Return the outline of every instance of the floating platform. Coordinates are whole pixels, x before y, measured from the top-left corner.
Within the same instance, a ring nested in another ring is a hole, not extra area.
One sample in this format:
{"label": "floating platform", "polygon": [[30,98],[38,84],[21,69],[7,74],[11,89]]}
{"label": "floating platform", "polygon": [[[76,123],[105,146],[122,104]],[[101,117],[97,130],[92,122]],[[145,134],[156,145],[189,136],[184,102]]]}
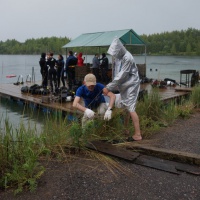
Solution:
{"label": "floating platform", "polygon": [[[52,98],[53,99],[49,102],[51,103],[43,103],[42,100],[42,95],[33,95],[29,93],[23,93],[21,92],[21,88],[24,86],[30,86],[34,84],[32,83],[27,83],[23,84],[16,85],[12,84],[0,84],[0,96],[18,101],[20,101],[24,102],[24,104],[32,103],[33,104],[37,107],[45,107],[54,110],[58,110],[67,112],[74,113],[75,111],[72,106],[72,102],[57,102],[56,99]],[[51,96],[49,95],[44,95],[47,96]]]}
{"label": "floating platform", "polygon": [[[46,103],[42,102],[42,95],[33,95],[29,93],[22,93],[20,89],[24,86],[29,86],[29,87],[35,83],[25,83],[23,84],[16,85],[12,84],[0,84],[0,96],[22,102],[25,104],[31,103],[32,104],[36,106],[34,107],[43,107],[48,108],[53,110],[57,110],[72,113],[80,113],[80,112],[73,108],[71,100],[70,102],[65,101],[63,102],[56,101],[56,97],[51,98],[52,96],[49,98],[52,99],[49,103]],[[175,87],[168,87],[164,89],[159,89],[160,97],[161,95],[161,100],[166,101],[172,100],[174,99],[178,99],[187,95],[192,91],[190,89],[189,91],[187,87],[187,91],[183,90],[184,91],[177,91]],[[141,84],[141,89],[144,89],[148,91],[148,93],[151,91],[152,87],[150,84]],[[47,96],[51,96],[49,95],[44,95]]]}
{"label": "floating platform", "polygon": [[[192,90],[191,88],[180,87],[168,86],[165,88],[160,88],[158,89],[160,97],[161,97],[161,100],[166,102],[168,101],[177,99],[177,100],[188,95]],[[144,89],[148,91],[148,93],[150,93],[152,89],[152,87],[150,83],[144,83],[146,84],[141,84],[141,89]],[[183,88],[179,90],[178,88]]]}

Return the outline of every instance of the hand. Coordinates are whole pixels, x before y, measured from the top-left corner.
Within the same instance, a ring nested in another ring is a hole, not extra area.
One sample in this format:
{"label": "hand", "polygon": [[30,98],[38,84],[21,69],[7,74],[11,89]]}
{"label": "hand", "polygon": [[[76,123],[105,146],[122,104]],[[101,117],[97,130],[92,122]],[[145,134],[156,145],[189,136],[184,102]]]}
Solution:
{"label": "hand", "polygon": [[89,119],[93,118],[95,113],[90,109],[86,109],[84,113],[85,113],[85,114]]}
{"label": "hand", "polygon": [[105,111],[104,120],[108,120],[109,121],[110,120],[112,116],[112,112],[111,108],[108,108],[106,112]]}

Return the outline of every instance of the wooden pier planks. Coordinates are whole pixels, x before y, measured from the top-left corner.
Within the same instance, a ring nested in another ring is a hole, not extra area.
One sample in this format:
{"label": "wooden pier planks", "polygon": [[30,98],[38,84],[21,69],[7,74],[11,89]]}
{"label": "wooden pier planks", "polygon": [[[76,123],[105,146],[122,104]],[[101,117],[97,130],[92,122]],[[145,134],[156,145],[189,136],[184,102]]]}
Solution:
{"label": "wooden pier planks", "polygon": [[[25,101],[27,104],[28,102],[37,104],[48,108],[60,110],[68,112],[75,112],[75,109],[73,109],[72,104],[72,102],[66,102],[60,103],[55,101],[47,104],[48,103],[42,103],[41,98],[43,96],[39,95],[33,95],[29,94],[21,93],[21,87],[26,85],[29,86],[33,85],[33,83],[27,83],[18,85],[10,84],[1,84],[0,87],[0,94],[1,96],[10,97],[16,98]],[[188,91],[175,91],[177,90],[173,87],[168,87],[165,89],[159,89],[159,93],[161,97],[161,100],[165,101],[178,98],[184,96],[188,94]],[[148,91],[148,94],[151,90],[152,89],[150,84],[141,84],[141,89],[144,89]]]}
{"label": "wooden pier planks", "polygon": [[[191,93],[191,89],[187,88],[187,90],[181,89],[183,90],[179,90],[175,89],[178,87],[168,86],[167,87],[167,88],[158,89],[160,97],[161,97],[161,100],[165,101],[174,99],[179,98],[185,96],[189,94],[190,91]],[[140,88],[143,89],[147,90],[149,95],[150,91],[151,93],[152,88],[151,84],[147,83],[143,84],[141,84]]]}
{"label": "wooden pier planks", "polygon": [[140,154],[120,147],[117,147],[108,143],[103,142],[99,141],[94,141],[92,142],[87,144],[86,147],[90,149],[98,151],[106,154],[120,158],[126,160],[130,161],[134,161]]}
{"label": "wooden pier planks", "polygon": [[[38,106],[43,106],[49,108],[57,110],[60,110],[68,112],[75,112],[75,111],[72,106],[72,103],[70,102],[58,103],[60,102],[52,102],[48,104],[42,102],[41,97],[42,99],[42,95],[34,95],[26,93],[21,93],[21,87],[25,85],[2,84],[0,86],[0,94],[1,96],[10,97],[21,100],[25,101],[27,103],[34,103],[40,105]],[[28,86],[30,86],[29,84]]]}

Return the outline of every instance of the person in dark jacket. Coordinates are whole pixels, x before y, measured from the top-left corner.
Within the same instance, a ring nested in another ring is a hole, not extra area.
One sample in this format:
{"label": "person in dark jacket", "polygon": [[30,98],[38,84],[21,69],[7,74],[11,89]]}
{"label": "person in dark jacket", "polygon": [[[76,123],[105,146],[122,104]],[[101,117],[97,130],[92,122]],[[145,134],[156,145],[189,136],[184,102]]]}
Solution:
{"label": "person in dark jacket", "polygon": [[43,88],[47,87],[48,69],[46,63],[46,53],[42,53],[41,56],[40,60],[39,61],[40,68],[40,72],[42,76],[42,86]]}
{"label": "person in dark jacket", "polygon": [[69,50],[68,55],[66,62],[66,70],[68,74],[69,89],[72,89],[72,85],[75,84],[75,67],[77,64],[78,59],[74,56],[72,51],[70,51]]}
{"label": "person in dark jacket", "polygon": [[[51,92],[55,91],[57,88],[57,75],[56,64],[56,60],[53,56],[53,53],[49,53],[48,56],[47,60],[48,74],[48,78],[51,89]],[[53,85],[53,81],[54,83],[54,88]]]}
{"label": "person in dark jacket", "polygon": [[108,58],[107,58],[105,53],[102,53],[102,58],[99,60],[103,60],[102,61],[100,65],[101,73],[101,81],[106,84],[108,83],[108,74],[107,76],[109,64]]}
{"label": "person in dark jacket", "polygon": [[64,63],[65,65],[63,58],[64,57],[60,54],[58,55],[57,66],[56,64],[57,68],[57,84],[59,89],[60,87],[60,80],[61,80],[64,87],[65,87],[64,72]]}
{"label": "person in dark jacket", "polygon": [[98,56],[99,58],[99,54],[95,54],[95,55],[92,61],[92,72],[95,76],[97,80],[98,83],[100,80],[99,72],[100,62]]}

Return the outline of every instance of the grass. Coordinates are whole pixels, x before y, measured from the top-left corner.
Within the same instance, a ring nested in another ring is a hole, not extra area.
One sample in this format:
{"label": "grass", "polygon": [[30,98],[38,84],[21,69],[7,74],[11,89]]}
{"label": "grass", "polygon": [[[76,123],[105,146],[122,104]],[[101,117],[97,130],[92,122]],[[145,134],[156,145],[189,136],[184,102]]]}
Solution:
{"label": "grass", "polygon": [[[95,157],[102,162],[103,162],[112,173],[116,169],[123,171],[119,163],[106,156],[86,150],[85,145],[87,142],[95,140],[105,140],[109,141],[116,140],[125,140],[124,127],[124,115],[125,111],[122,109],[114,109],[112,119],[109,121],[105,121],[99,117],[96,118],[88,123],[84,129],[82,129],[79,116],[75,116],[73,121],[69,121],[67,117],[63,118],[59,111],[52,115],[48,114],[45,115],[46,119],[43,127],[39,135],[36,127],[26,126],[21,122],[18,128],[13,128],[8,119],[1,119],[0,124],[3,124],[3,128],[0,131],[0,188],[6,189],[11,188],[15,188],[15,194],[19,193],[26,189],[33,191],[37,188],[37,183],[46,169],[41,164],[40,159],[47,160],[52,159],[65,160],[70,158],[67,154],[82,152],[89,153],[91,157]],[[182,99],[179,104],[173,101],[169,103],[163,103],[160,99],[158,91],[154,90],[150,95],[146,95],[143,100],[138,102],[136,110],[140,119],[140,126],[143,134],[143,138],[148,138],[162,127],[172,125],[175,120],[179,117],[186,119],[191,115],[195,108],[199,108],[199,100],[200,90],[197,86],[193,91],[189,99]],[[131,119],[127,128],[132,134],[134,130]]]}
{"label": "grass", "polygon": [[0,166],[1,172],[0,187],[6,189],[10,187],[16,188],[15,193],[21,192],[25,186],[31,191],[35,190],[37,186],[37,179],[39,179],[45,170],[39,163],[38,160],[40,155],[43,150],[43,146],[36,145],[38,140],[37,136],[30,130],[25,128],[22,123],[19,128],[15,130],[12,127],[9,123],[9,120],[6,119],[4,129],[0,133]]}

